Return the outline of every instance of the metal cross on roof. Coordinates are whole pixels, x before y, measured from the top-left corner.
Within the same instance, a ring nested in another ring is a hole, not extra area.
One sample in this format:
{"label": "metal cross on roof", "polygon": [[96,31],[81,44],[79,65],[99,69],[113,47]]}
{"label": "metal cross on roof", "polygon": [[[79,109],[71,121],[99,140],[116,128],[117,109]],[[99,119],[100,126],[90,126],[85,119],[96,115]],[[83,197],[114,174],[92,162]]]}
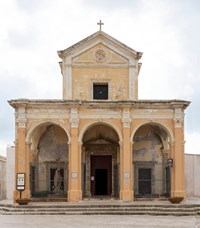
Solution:
{"label": "metal cross on roof", "polygon": [[101,21],[96,24],[100,26],[100,32],[102,28],[102,25],[104,25],[104,23],[100,20]]}

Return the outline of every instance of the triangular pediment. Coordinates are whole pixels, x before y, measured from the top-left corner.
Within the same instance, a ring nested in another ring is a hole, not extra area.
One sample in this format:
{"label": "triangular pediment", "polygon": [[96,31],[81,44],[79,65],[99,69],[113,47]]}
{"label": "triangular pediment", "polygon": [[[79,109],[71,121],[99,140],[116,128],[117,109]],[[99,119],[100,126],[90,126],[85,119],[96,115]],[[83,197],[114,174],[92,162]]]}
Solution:
{"label": "triangular pediment", "polygon": [[101,44],[96,45],[88,50],[84,51],[86,52],[81,53],[77,56],[74,57],[72,61],[74,65],[75,64],[128,64],[128,59],[111,49],[100,43]]}
{"label": "triangular pediment", "polygon": [[64,59],[68,57],[73,58],[75,62],[79,61],[83,61],[86,63],[93,62],[93,60],[91,60],[91,52],[90,54],[91,49],[95,48],[99,45],[103,45],[106,49],[107,50],[113,51],[112,59],[111,62],[114,63],[120,63],[126,60],[134,60],[132,59],[138,60],[142,57],[142,53],[138,52],[122,43],[111,36],[101,31],[99,31],[84,39],[70,47],[64,50],[58,51],[58,54],[60,58]]}

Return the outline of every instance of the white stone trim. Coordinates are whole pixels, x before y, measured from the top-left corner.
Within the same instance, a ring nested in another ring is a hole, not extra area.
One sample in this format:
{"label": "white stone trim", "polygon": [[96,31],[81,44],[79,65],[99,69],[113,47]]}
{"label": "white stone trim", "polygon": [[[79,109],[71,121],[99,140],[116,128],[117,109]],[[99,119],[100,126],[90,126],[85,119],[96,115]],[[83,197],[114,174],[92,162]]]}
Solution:
{"label": "white stone trim", "polygon": [[70,117],[71,128],[77,128],[79,123],[78,109],[76,108],[71,108],[71,112]]}
{"label": "white stone trim", "polygon": [[120,130],[112,123],[108,121],[105,121],[101,119],[101,120],[98,121],[98,120],[90,122],[81,129],[79,135],[78,141],[81,142],[82,142],[83,137],[86,131],[91,127],[95,125],[102,124],[102,125],[106,125],[110,127],[114,130],[115,130],[119,138],[119,141],[123,142],[123,138]]}
{"label": "white stone trim", "polygon": [[53,124],[54,124],[61,127],[65,132],[68,138],[68,141],[70,144],[71,140],[70,134],[67,128],[69,126],[65,124],[64,125],[63,121],[54,120],[50,119],[52,120],[43,120],[39,122],[34,123],[28,130],[28,133],[27,131],[25,142],[27,143],[31,143],[31,137],[36,128],[40,126],[41,125],[48,124],[46,125]]}
{"label": "white stone trim", "polygon": [[163,122],[154,120],[155,121],[150,120],[147,120],[143,121],[139,124],[135,126],[131,134],[130,141],[133,141],[133,138],[137,130],[142,126],[148,124],[156,124],[164,128],[168,134],[168,135],[170,138],[170,142],[174,142],[175,140],[174,134],[172,130],[164,123]]}
{"label": "white stone trim", "polygon": [[135,92],[136,89],[135,86],[137,78],[137,76],[136,71],[134,66],[129,66],[129,99],[132,100],[137,100],[136,94],[136,90]]}
{"label": "white stone trim", "polygon": [[63,79],[63,99],[72,99],[72,64],[71,66],[72,61],[71,56],[67,56],[69,57],[66,57],[63,64],[64,64]]}

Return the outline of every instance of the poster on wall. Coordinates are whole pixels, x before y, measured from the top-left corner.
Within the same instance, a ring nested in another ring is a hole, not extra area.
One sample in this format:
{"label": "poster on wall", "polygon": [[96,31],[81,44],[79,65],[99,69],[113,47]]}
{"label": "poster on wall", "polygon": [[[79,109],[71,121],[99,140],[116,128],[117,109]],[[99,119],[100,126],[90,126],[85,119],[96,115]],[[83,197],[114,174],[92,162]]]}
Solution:
{"label": "poster on wall", "polygon": [[25,173],[17,173],[17,183],[16,181],[17,185],[17,187],[16,185],[17,190],[21,191],[25,190]]}

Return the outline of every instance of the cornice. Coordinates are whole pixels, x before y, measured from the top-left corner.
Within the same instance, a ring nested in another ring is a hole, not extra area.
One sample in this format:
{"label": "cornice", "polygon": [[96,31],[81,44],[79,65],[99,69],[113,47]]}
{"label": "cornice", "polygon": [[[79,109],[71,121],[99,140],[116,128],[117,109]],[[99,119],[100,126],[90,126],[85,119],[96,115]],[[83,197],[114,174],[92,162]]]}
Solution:
{"label": "cornice", "polygon": [[138,60],[142,57],[143,53],[142,52],[138,52],[116,39],[106,33],[102,31],[99,31],[95,33],[78,42],[71,46],[63,50],[57,51],[59,57],[62,59],[71,54],[74,50],[78,49],[83,46],[84,46],[88,43],[95,39],[99,38],[105,41],[106,43],[106,40],[109,41],[123,49],[132,54],[136,60]]}
{"label": "cornice", "polygon": [[128,108],[149,109],[165,109],[167,108],[174,109],[178,108],[185,109],[189,106],[190,102],[191,101],[181,100],[140,100],[136,101],[128,100],[117,100],[113,101],[109,100],[74,100],[52,99],[32,99],[34,100],[26,99],[18,99],[16,100],[9,100],[8,102],[13,108],[17,109],[21,107],[29,108],[33,107],[34,108],[47,108],[45,107],[52,108],[58,107],[61,108],[66,108],[66,106],[73,108],[83,107],[88,108]]}

